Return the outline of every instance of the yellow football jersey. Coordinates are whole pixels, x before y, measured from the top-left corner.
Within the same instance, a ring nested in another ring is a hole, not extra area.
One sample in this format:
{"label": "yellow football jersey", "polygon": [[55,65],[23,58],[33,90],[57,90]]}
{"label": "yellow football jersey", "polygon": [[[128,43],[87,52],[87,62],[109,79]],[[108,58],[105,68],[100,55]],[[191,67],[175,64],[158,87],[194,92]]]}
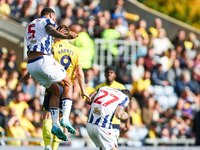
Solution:
{"label": "yellow football jersey", "polygon": [[[101,87],[106,86],[116,89],[121,89],[119,90],[126,89],[124,85],[116,81],[114,81],[111,85],[107,85],[106,82],[103,83],[96,86],[95,90],[99,89]],[[121,120],[116,118],[115,114],[112,120],[112,124],[120,124]]]}
{"label": "yellow football jersey", "polygon": [[54,43],[52,47],[53,47],[53,56],[65,69],[72,83],[74,84],[75,78],[75,67],[78,65],[82,65],[82,61],[80,53],[78,47],[75,46],[71,44],[66,40],[59,40],[58,42]]}

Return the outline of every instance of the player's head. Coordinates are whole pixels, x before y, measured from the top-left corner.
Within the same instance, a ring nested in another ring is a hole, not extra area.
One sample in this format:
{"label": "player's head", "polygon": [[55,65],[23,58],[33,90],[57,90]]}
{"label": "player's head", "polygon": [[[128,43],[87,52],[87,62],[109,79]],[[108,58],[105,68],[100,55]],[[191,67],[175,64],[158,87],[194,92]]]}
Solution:
{"label": "player's head", "polygon": [[57,27],[56,30],[61,31],[59,30],[63,29],[69,33],[70,31],[70,29],[65,25],[61,25]]}
{"label": "player's head", "polygon": [[45,16],[45,17],[53,19],[55,22],[56,20],[56,16],[54,10],[50,8],[44,8],[41,12],[41,16]]}
{"label": "player's head", "polygon": [[115,80],[116,76],[116,71],[115,67],[111,66],[110,66],[106,68],[105,71],[106,82],[109,83],[111,83]]}
{"label": "player's head", "polygon": [[122,92],[122,93],[126,95],[129,99],[130,101],[132,97],[132,96],[130,92],[128,91],[130,90],[124,89],[120,91]]}

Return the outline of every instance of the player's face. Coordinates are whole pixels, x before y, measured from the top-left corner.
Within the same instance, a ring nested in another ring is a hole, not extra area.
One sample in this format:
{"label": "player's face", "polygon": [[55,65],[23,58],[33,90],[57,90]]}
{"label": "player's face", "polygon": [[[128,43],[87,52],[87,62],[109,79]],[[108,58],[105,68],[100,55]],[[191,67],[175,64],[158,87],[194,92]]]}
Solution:
{"label": "player's face", "polygon": [[116,76],[115,72],[111,70],[109,70],[105,73],[106,81],[111,82],[115,80]]}

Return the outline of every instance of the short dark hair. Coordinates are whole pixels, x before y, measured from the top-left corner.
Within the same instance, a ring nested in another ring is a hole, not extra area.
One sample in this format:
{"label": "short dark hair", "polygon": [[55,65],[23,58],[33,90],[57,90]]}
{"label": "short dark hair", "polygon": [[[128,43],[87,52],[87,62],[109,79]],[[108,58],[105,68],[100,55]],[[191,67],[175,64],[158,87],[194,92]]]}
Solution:
{"label": "short dark hair", "polygon": [[69,32],[68,33],[71,31],[70,30],[66,25],[61,25],[57,27],[56,30],[64,29]]}
{"label": "short dark hair", "polygon": [[128,96],[128,97],[131,101],[132,96],[129,90],[125,89],[121,90],[121,92],[127,96]]}
{"label": "short dark hair", "polygon": [[50,8],[44,8],[41,13],[41,16],[47,15],[51,13],[54,13],[55,14],[54,10]]}
{"label": "short dark hair", "polygon": [[113,66],[108,66],[107,68],[106,66],[105,73],[109,71],[110,70],[114,72],[115,74],[116,72],[116,68]]}

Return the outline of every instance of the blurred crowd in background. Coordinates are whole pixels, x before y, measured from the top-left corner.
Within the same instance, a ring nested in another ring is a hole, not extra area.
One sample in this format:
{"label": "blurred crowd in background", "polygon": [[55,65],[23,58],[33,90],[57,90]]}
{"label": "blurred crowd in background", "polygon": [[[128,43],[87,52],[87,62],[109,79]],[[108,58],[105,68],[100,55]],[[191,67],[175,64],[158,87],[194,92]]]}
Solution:
{"label": "blurred crowd in background", "polygon": [[[191,32],[187,36],[184,30],[179,30],[176,37],[172,40],[168,39],[166,31],[162,26],[162,20],[157,17],[149,29],[147,23],[144,19],[137,20],[133,14],[126,15],[126,10],[123,6],[124,0],[116,0],[116,3],[111,10],[102,10],[99,6],[99,1],[95,0],[0,0],[0,16],[4,18],[11,18],[21,23],[21,25],[26,27],[29,22],[36,18],[39,18],[41,10],[45,7],[50,7],[55,11],[58,25],[66,24],[71,30],[79,34],[79,38],[72,43],[79,48],[81,52],[85,77],[86,92],[89,94],[93,92],[97,85],[108,79],[106,76],[104,81],[100,81],[99,66],[93,63],[95,52],[93,39],[98,38],[113,40],[119,39],[139,43],[136,56],[136,63],[132,65],[128,68],[126,58],[121,57],[119,66],[116,69],[116,78],[112,79],[128,87],[133,96],[130,103],[130,109],[131,127],[129,131],[123,131],[124,124],[122,120],[121,127],[121,132],[120,136],[132,139],[136,139],[142,141],[146,138],[160,138],[164,139],[191,138],[195,138],[195,133],[199,133],[199,124],[195,116],[198,116],[200,101],[200,56],[199,49],[200,43],[195,34]],[[45,93],[45,89],[37,84],[32,77],[22,83],[18,80],[27,72],[26,65],[26,61],[22,62],[20,66],[16,66],[16,53],[14,49],[9,50],[5,47],[1,47],[0,52],[0,136],[17,137],[15,138],[35,137],[42,138],[42,105]],[[87,133],[85,129],[89,107],[80,96],[78,89],[74,95],[72,112],[70,117],[71,121],[78,132],[72,137],[88,137]],[[119,47],[113,47],[111,51],[113,57],[120,55],[119,51]],[[20,142],[9,142],[6,144],[20,145]],[[23,141],[28,145],[41,143],[30,143]],[[126,143],[130,145],[134,145],[134,143]]]}

